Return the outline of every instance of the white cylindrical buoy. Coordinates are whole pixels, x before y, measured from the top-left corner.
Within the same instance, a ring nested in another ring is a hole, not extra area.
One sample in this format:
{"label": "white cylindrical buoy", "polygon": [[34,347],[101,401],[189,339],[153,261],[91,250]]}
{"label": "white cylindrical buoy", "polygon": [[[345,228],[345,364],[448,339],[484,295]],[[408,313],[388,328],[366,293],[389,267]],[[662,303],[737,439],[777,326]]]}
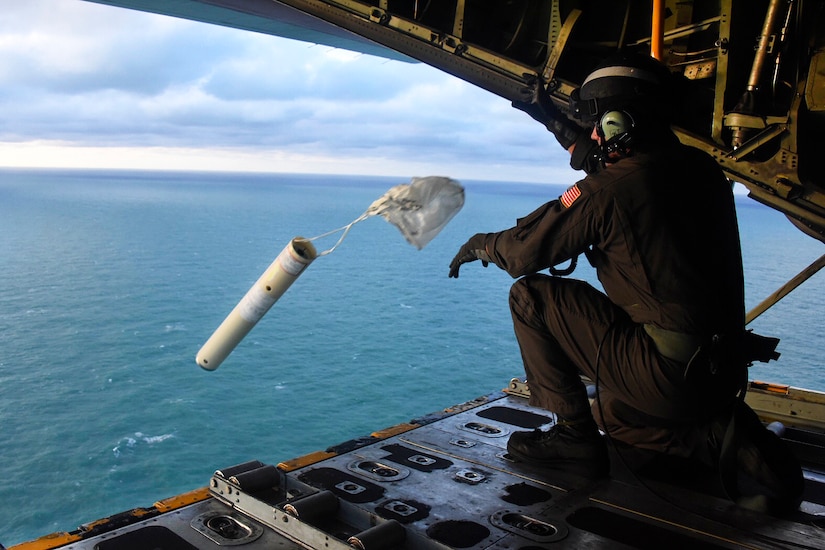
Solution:
{"label": "white cylindrical buoy", "polygon": [[290,242],[249,290],[202,347],[196,357],[196,363],[206,370],[215,370],[291,285],[311,262],[317,257],[316,249],[310,241],[301,237],[295,237]]}

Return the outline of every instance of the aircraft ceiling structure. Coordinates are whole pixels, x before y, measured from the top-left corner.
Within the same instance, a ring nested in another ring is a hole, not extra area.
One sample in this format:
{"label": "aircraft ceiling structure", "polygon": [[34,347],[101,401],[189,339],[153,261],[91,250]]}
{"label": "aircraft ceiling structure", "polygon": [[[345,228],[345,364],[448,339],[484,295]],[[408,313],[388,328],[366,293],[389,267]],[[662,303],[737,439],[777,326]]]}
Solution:
{"label": "aircraft ceiling structure", "polygon": [[85,0],[91,2],[207,23],[329,46],[402,61],[414,61],[408,57],[335,25],[279,2],[271,0]]}

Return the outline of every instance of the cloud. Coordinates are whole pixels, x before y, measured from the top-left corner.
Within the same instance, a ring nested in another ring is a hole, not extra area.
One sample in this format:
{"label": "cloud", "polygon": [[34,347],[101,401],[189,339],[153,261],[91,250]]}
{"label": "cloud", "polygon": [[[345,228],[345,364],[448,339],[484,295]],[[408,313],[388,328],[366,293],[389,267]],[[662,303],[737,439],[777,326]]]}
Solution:
{"label": "cloud", "polygon": [[362,166],[365,173],[373,173],[382,165],[388,170],[440,169],[439,173],[499,179],[564,182],[575,178],[567,167],[567,157],[545,130],[500,98],[428,66],[401,62],[275,37],[94,4],[77,0],[31,0],[6,6],[0,29],[0,165],[21,165],[39,147],[50,147],[38,164],[60,166],[86,156],[77,151],[107,151],[129,168],[141,149],[169,158],[180,152],[180,168],[204,166],[191,160],[212,155],[229,160],[233,155],[247,167],[257,154],[261,159],[250,164],[308,172],[315,166],[332,167],[338,159],[343,174]]}

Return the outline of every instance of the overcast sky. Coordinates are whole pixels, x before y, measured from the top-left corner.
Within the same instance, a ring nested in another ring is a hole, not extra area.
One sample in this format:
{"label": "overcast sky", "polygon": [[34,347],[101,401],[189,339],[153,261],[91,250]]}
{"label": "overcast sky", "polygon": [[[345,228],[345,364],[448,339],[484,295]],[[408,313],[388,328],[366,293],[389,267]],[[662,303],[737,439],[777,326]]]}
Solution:
{"label": "overcast sky", "polygon": [[444,175],[456,178],[571,183],[578,178],[567,166],[568,158],[543,127],[510,106],[509,102],[423,64],[404,63],[323,46],[100,5],[80,0],[0,0],[0,166],[240,170],[409,176]]}

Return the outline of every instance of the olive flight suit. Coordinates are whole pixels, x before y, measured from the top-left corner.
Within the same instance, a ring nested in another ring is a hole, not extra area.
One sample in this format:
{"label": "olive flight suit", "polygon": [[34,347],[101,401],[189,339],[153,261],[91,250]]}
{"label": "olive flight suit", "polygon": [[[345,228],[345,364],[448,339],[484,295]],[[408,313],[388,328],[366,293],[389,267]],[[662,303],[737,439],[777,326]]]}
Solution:
{"label": "olive flight suit", "polygon": [[[592,414],[580,373],[597,382],[599,398],[593,404],[593,418],[615,439],[637,446],[687,456],[696,442],[696,423],[720,411],[735,393],[743,372],[727,372],[724,376],[686,377],[686,367],[697,348],[715,335],[738,334],[744,330],[744,290],[740,244],[731,184],[710,156],[683,145],[669,132],[632,155],[582,179],[557,199],[543,205],[506,231],[487,234],[484,243],[491,260],[518,280],[511,289],[510,304],[530,390],[530,402],[570,420],[583,419]],[[605,294],[582,281],[537,273],[584,253],[595,268]]]}

